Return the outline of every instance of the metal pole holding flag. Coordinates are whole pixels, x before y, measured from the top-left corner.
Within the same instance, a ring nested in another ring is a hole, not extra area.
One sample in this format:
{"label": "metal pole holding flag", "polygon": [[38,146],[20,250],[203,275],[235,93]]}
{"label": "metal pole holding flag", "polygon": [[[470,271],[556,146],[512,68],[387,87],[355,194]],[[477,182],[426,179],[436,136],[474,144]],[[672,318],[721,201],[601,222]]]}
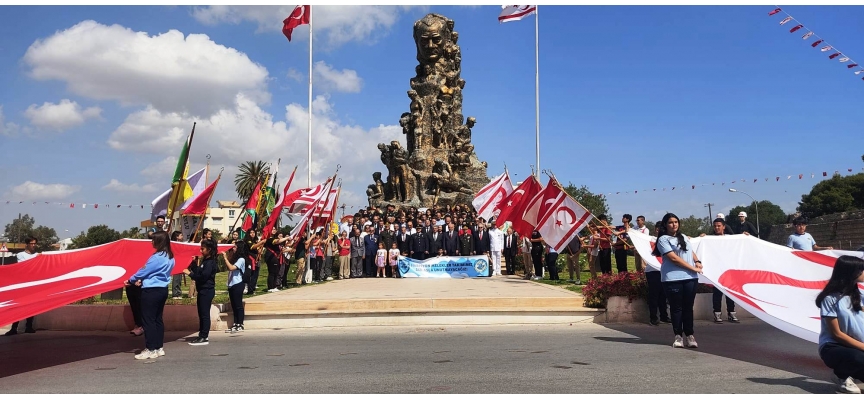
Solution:
{"label": "metal pole holding flag", "polygon": [[[535,103],[536,125],[536,160],[537,170],[540,171],[540,119],[539,115],[540,111],[539,102],[540,97],[539,96],[539,5],[537,5],[535,9]],[[539,171],[537,176],[539,179]]]}
{"label": "metal pole holding flag", "polygon": [[311,16],[311,4],[309,7],[309,77],[308,100],[308,154],[307,177],[307,186],[311,186],[311,169],[312,147],[312,108],[313,94],[312,90],[313,76],[313,61],[312,57],[313,43],[312,44],[313,34]]}

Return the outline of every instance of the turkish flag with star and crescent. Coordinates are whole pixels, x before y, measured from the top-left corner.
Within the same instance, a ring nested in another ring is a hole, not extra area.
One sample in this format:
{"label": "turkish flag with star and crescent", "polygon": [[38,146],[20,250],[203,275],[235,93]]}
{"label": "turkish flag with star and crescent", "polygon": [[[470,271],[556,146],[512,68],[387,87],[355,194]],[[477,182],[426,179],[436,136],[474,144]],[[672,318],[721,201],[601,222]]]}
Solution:
{"label": "turkish flag with star and crescent", "polygon": [[293,29],[301,25],[310,24],[310,10],[311,6],[307,5],[297,5],[289,17],[283,20],[283,27],[282,31],[290,43]]}
{"label": "turkish flag with star and crescent", "polygon": [[545,213],[538,222],[536,230],[540,233],[546,243],[552,247],[555,251],[560,253],[588,224],[592,218],[592,214],[585,208],[573,199],[557,185],[553,187],[559,192],[554,196],[555,201],[548,206]]}
{"label": "turkish flag with star and crescent", "polygon": [[[45,252],[25,261],[0,267],[0,327],[5,325],[64,306],[79,300],[124,287],[124,282],[144,266],[154,251],[151,240],[122,239],[114,242],[82,249]],[[171,275],[180,274],[200,252],[200,245],[195,243],[170,242],[175,262]],[[233,245],[218,245],[218,252],[229,250]]]}
{"label": "turkish flag with star and crescent", "polygon": [[499,227],[504,221],[510,221],[512,225],[513,230],[522,236],[530,235],[533,229],[533,225],[526,223],[523,219],[523,215],[531,200],[542,190],[542,187],[532,174],[527,179],[520,184],[511,194],[502,200],[498,207],[501,211],[497,219]]}

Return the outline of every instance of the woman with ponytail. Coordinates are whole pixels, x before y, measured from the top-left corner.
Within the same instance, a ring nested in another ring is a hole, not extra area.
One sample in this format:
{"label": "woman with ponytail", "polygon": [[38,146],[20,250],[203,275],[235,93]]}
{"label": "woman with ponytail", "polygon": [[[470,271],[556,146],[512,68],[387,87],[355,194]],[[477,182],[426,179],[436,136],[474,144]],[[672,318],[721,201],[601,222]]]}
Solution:
{"label": "woman with ponytail", "polygon": [[861,390],[852,379],[864,380],[864,313],[862,313],[862,298],[859,286],[864,280],[864,260],[851,256],[841,256],[836,261],[830,278],[824,289],[817,295],[815,303],[820,308],[821,326],[819,338],[819,354],[826,366],[833,369],[833,381],[840,386],[835,390],[839,393],[861,394]]}
{"label": "woman with ponytail", "polygon": [[216,260],[217,250],[217,246],[215,242],[211,240],[202,240],[200,247],[201,254],[200,259],[200,265],[193,264],[182,272],[195,283],[198,291],[197,302],[197,308],[199,319],[199,337],[188,344],[192,345],[206,345],[209,343],[210,319],[210,310],[215,293],[215,279],[218,269]]}
{"label": "woman with ponytail", "polygon": [[698,281],[698,276],[702,271],[702,264],[693,250],[688,237],[684,236],[679,229],[679,219],[675,214],[667,213],[662,220],[662,226],[666,231],[660,230],[653,256],[662,256],[661,273],[661,278],[666,296],[670,306],[672,325],[675,336],[672,348],[698,348],[694,335],[694,314],[693,309]]}
{"label": "woman with ponytail", "polygon": [[234,248],[231,251],[223,253],[223,258],[229,272],[228,282],[227,284],[234,322],[229,332],[234,333],[243,331],[244,314],[243,295],[245,285],[243,281],[244,273],[250,264],[249,247],[245,241],[242,240],[235,242]]}

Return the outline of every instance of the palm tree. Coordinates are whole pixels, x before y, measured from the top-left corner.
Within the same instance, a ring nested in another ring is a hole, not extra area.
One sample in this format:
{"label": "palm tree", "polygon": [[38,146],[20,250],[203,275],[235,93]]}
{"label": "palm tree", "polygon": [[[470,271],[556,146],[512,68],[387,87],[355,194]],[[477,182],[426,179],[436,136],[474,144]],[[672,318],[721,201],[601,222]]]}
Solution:
{"label": "palm tree", "polygon": [[257,161],[247,161],[239,166],[239,171],[234,180],[235,189],[241,201],[248,199],[252,193],[259,179],[263,182],[269,169],[265,162],[259,160]]}

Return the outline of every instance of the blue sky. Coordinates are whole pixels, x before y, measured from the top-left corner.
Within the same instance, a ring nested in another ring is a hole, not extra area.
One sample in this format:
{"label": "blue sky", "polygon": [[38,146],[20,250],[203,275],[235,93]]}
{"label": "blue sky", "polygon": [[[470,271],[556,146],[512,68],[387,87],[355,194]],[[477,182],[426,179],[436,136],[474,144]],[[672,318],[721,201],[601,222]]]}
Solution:
{"label": "blue sky", "polygon": [[[716,213],[750,201],[745,195],[726,192],[732,180],[749,179],[735,188],[776,203],[789,213],[825,172],[861,170],[864,81],[801,38],[805,31],[789,34],[792,24],[778,26],[782,15],[766,16],[773,7],[659,7],[540,6],[541,166],[553,170],[559,179],[606,193],[616,222],[624,212],[657,220],[668,210],[681,215],[707,215],[704,203],[712,202]],[[0,15],[0,108],[0,137],[5,148],[0,180],[0,223],[27,212],[65,238],[98,223],[124,230],[149,217],[149,202],[167,188],[181,144],[194,121],[199,122],[191,157],[199,169],[211,153],[211,178],[225,165],[225,177],[214,199],[234,199],[232,177],[242,160],[282,158],[282,171],[299,164],[296,187],[306,183],[308,28],[298,27],[290,44],[278,30],[293,6],[229,7],[4,7]],[[534,17],[505,24],[497,23],[498,6],[460,7],[313,7],[316,66],[313,179],[320,182],[340,164],[347,205],[363,206],[372,171],[382,171],[375,143],[404,138],[398,125],[399,114],[408,110],[407,90],[416,64],[411,24],[430,11],[454,18],[463,55],[462,76],[465,80],[463,114],[477,117],[473,138],[479,158],[488,162],[490,177],[500,174],[506,161],[514,180],[523,180],[534,161]],[[831,44],[863,62],[864,8],[792,6],[784,8]],[[115,204],[145,204],[145,209],[113,208]],[[91,209],[93,203],[112,204],[112,210]],[[88,203],[88,208],[69,210],[68,203]]]}

